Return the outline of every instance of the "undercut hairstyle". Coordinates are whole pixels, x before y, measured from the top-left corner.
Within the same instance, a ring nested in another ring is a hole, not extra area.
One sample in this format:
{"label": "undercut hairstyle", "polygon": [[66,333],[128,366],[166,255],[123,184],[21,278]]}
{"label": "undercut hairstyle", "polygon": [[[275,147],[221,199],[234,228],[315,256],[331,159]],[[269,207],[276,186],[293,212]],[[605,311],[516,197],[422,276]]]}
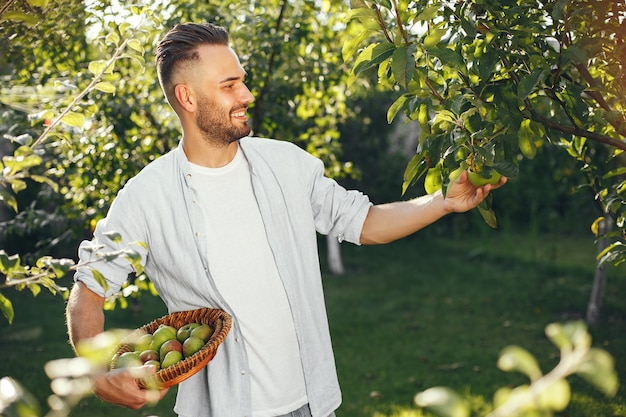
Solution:
{"label": "undercut hairstyle", "polygon": [[220,26],[209,23],[200,24],[194,23],[176,24],[172,29],[167,32],[157,45],[156,56],[157,74],[162,87],[167,96],[173,72],[179,64],[199,59],[199,54],[197,48],[201,45],[222,45],[229,46],[229,36],[226,30]]}

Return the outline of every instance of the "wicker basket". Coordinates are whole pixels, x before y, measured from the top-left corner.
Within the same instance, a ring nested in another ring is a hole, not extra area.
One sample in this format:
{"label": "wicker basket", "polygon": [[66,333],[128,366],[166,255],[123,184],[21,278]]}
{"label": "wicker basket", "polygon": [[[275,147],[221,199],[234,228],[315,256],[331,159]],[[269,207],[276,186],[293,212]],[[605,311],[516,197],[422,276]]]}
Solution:
{"label": "wicker basket", "polygon": [[[179,328],[185,324],[194,322],[211,326],[214,330],[210,338],[198,352],[167,368],[159,370],[155,375],[137,380],[141,387],[148,388],[164,388],[173,386],[187,379],[199,371],[209,363],[215,355],[219,346],[229,332],[232,323],[230,315],[222,310],[210,308],[199,309],[172,313],[155,320],[143,326],[139,330],[152,334],[160,325],[164,324]],[[133,346],[129,344],[122,344],[116,353],[120,354],[133,350]]]}

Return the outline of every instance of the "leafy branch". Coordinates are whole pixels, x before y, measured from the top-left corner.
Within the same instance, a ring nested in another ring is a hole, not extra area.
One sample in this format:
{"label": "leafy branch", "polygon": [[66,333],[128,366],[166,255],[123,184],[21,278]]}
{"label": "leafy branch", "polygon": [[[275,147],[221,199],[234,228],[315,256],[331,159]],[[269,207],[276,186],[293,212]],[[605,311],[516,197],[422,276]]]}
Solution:
{"label": "leafy branch", "polygon": [[[90,71],[94,72],[94,76],[88,85],[74,97],[72,101],[48,124],[46,128],[32,145],[33,149],[41,144],[55,127],[65,120],[71,124],[81,128],[84,123],[84,118],[79,116],[78,121],[69,121],[67,117],[71,115],[73,109],[81,102],[84,97],[94,90],[99,90],[105,92],[115,92],[115,87],[107,83],[101,83],[101,79],[107,74],[111,73],[115,63],[121,57],[123,53],[129,46],[137,52],[143,53],[143,49],[138,41],[134,37],[130,36],[124,39],[116,48],[110,58],[103,63],[95,61],[90,63],[89,67]],[[141,20],[130,35],[134,35],[138,27],[142,24]]]}
{"label": "leafy branch", "polygon": [[[564,410],[569,403],[571,396],[571,388],[566,378],[576,374],[585,379],[608,397],[616,395],[618,384],[617,374],[614,368],[614,361],[610,354],[604,350],[591,347],[591,339],[583,322],[571,322],[564,324],[549,324],[546,328],[546,336],[560,349],[561,355],[559,363],[549,372],[543,375],[534,356],[526,350],[517,346],[510,346],[502,350],[497,363],[500,369],[507,372],[520,372],[528,376],[530,383],[513,388],[507,387],[501,388],[494,394],[494,408],[485,417],[508,417],[537,415],[552,416],[554,412]],[[450,389],[442,387],[435,387],[419,393],[415,397],[415,403],[420,407],[429,408],[443,417],[469,417],[470,409],[460,396]]]}
{"label": "leafy branch", "polygon": [[[0,310],[11,325],[14,317],[14,311],[12,303],[1,291],[11,289],[22,290],[29,289],[35,297],[40,293],[42,286],[55,295],[60,292],[65,299],[70,291],[66,288],[57,284],[57,280],[61,279],[71,272],[75,272],[80,268],[89,268],[95,279],[105,289],[109,288],[106,279],[93,265],[103,262],[110,262],[120,258],[126,259],[138,275],[143,274],[143,267],[141,263],[141,255],[135,247],[146,248],[146,244],[142,242],[133,242],[117,250],[101,251],[105,247],[100,245],[87,249],[93,253],[93,260],[77,263],[70,259],[56,259],[50,256],[45,256],[38,259],[34,266],[22,265],[19,255],[8,255],[4,250],[0,250]],[[122,237],[115,232],[106,236],[115,244],[122,244]]]}
{"label": "leafy branch", "polygon": [[[58,186],[52,179],[44,175],[31,174],[29,170],[43,164],[43,159],[35,149],[40,146],[56,127],[62,123],[78,128],[82,128],[85,122],[85,115],[73,111],[88,94],[95,90],[107,93],[115,93],[116,87],[109,82],[104,82],[103,77],[112,73],[116,61],[126,57],[140,59],[144,52],[141,43],[135,36],[141,31],[141,27],[146,17],[141,13],[141,18],[135,26],[131,27],[127,24],[120,25],[119,32],[124,34],[125,38],[120,42],[120,36],[115,32],[109,33],[105,42],[114,44],[116,48],[108,59],[103,61],[93,61],[89,63],[89,71],[94,74],[88,85],[72,98],[71,102],[67,105],[56,115],[32,144],[28,145],[24,144],[16,149],[13,156],[9,155],[3,156],[0,162],[0,169],[3,173],[0,177],[0,200],[4,202],[15,211],[18,212],[17,201],[14,195],[27,188],[26,180],[30,179],[36,182],[49,184],[56,192]],[[52,111],[48,110],[38,116],[50,117]],[[124,54],[130,49],[140,55]],[[29,139],[28,135],[21,135]],[[138,8],[136,14],[141,12]],[[19,142],[17,138],[13,139]]]}

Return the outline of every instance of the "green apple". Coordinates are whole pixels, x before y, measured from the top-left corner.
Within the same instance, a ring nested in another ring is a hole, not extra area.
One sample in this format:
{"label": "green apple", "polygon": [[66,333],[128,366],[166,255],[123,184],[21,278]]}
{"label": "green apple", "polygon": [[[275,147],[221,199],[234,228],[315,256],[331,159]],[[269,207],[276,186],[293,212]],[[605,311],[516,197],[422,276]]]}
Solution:
{"label": "green apple", "polygon": [[140,360],[145,364],[147,362],[153,360],[159,360],[159,354],[157,351],[150,349],[146,349],[148,350],[141,351],[139,355]]}
{"label": "green apple", "polygon": [[491,184],[493,185],[498,183],[501,177],[501,175],[496,170],[492,169],[488,176],[484,176],[481,174],[468,170],[468,178],[471,184],[477,187],[481,187],[487,184]]}
{"label": "green apple", "polygon": [[451,184],[455,182],[460,176],[465,169],[466,169],[466,165],[463,165],[462,163],[462,165],[453,171],[449,174],[449,183]]}
{"label": "green apple", "polygon": [[208,325],[206,324],[202,324],[192,330],[190,336],[193,336],[198,337],[204,341],[206,343],[210,338],[213,333],[213,329]]}
{"label": "green apple", "polygon": [[174,365],[183,359],[183,356],[181,352],[176,350],[172,350],[167,353],[161,362],[161,369],[165,369],[173,365]]}
{"label": "green apple", "polygon": [[179,328],[177,332],[177,338],[181,343],[185,341],[190,335],[192,330],[201,325],[198,323],[187,323]]}
{"label": "green apple", "polygon": [[115,361],[115,368],[121,368],[136,367],[144,365],[139,356],[139,353],[134,351],[128,351],[130,352],[125,352],[120,355]]}
{"label": "green apple", "polygon": [[169,326],[162,326],[157,328],[153,334],[153,339],[151,344],[150,349],[154,350],[159,351],[161,346],[164,343],[169,340],[176,339],[176,328]]}
{"label": "green apple", "polygon": [[159,352],[159,356],[162,362],[168,353],[172,351],[177,351],[181,353],[182,355],[182,343],[180,342],[176,339],[172,339],[165,341],[161,346]]}
{"label": "green apple", "polygon": [[145,333],[147,334],[144,334],[138,338],[135,344],[135,351],[141,352],[150,349],[153,339],[153,335],[149,333]]}
{"label": "green apple", "polygon": [[155,367],[155,371],[157,372],[161,369],[161,365],[160,361],[156,360],[150,360],[146,362],[145,361],[144,365],[151,365]]}
{"label": "green apple", "polygon": [[184,341],[182,346],[183,350],[183,356],[186,358],[191,356],[200,350],[205,345],[205,341],[200,338],[196,336],[190,336]]}

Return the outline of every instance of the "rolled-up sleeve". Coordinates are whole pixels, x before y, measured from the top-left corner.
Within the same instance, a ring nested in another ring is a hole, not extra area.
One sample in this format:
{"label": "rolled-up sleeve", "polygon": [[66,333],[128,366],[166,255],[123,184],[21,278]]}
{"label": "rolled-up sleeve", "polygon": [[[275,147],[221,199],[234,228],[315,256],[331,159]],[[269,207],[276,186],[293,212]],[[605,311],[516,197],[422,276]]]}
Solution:
{"label": "rolled-up sleeve", "polygon": [[[93,239],[82,241],[78,248],[79,264],[73,280],[83,282],[90,290],[104,297],[108,297],[117,293],[134,269],[128,259],[129,254],[141,256],[141,262],[144,266],[147,253],[144,238],[139,231],[139,223],[134,214],[133,205],[127,197],[130,193],[121,191],[112,205],[106,218],[99,221],[95,227]],[[94,277],[94,269],[104,280],[104,285]]]}
{"label": "rolled-up sleeve", "polygon": [[334,180],[324,176],[324,170],[323,163],[319,160],[311,157],[308,162],[311,166],[312,171],[311,192],[311,203],[313,208],[316,229],[319,233],[336,237],[341,241],[346,241],[356,244],[360,244],[360,237],[364,222],[372,204],[367,196],[357,190],[347,190]]}

